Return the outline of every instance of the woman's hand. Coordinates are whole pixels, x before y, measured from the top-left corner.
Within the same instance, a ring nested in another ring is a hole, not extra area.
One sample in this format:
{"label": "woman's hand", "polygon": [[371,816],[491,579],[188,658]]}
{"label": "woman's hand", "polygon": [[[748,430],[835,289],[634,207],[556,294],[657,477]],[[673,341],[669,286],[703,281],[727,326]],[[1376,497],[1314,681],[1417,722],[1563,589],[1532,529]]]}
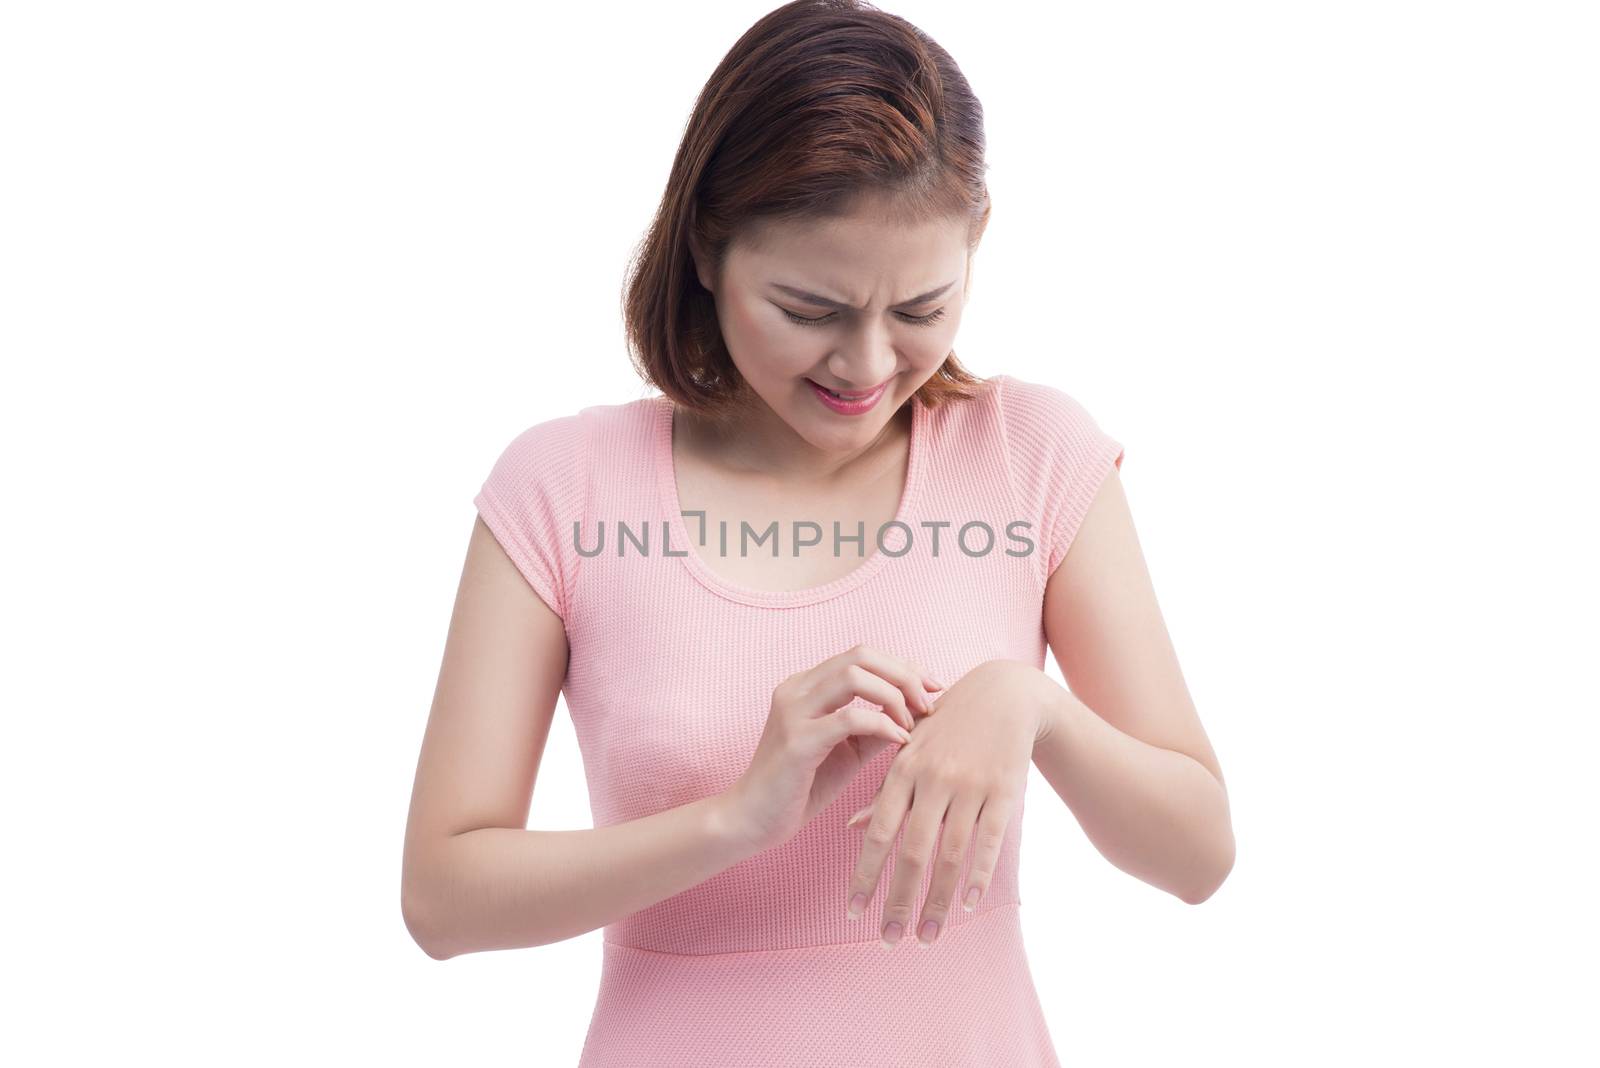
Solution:
{"label": "woman's hand", "polygon": [[[926,691],[943,687],[915,663],[866,645],[858,645],[782,681],[773,692],[770,712],[749,767],[726,793],[731,810],[758,849],[785,842],[821,810],[831,804],[861,768],[889,744],[909,742],[915,713],[926,715],[931,708]],[[882,708],[864,707],[856,698]]]}
{"label": "woman's hand", "polygon": [[[1055,684],[1042,672],[1020,661],[991,659],[964,675],[939,698],[933,714],[918,723],[911,739],[895,757],[873,802],[850,819],[848,827],[871,815],[848,896],[850,914],[857,916],[876,889],[886,857],[904,821],[907,829],[896,861],[884,909],[883,941],[894,945],[904,931],[916,929],[921,942],[930,944],[943,928],[969,843],[976,842],[964,897],[969,912],[992,878],[1011,812],[1023,793],[1035,743],[1045,731],[1046,687]],[[919,924],[912,928],[917,892],[943,825],[937,864]]]}

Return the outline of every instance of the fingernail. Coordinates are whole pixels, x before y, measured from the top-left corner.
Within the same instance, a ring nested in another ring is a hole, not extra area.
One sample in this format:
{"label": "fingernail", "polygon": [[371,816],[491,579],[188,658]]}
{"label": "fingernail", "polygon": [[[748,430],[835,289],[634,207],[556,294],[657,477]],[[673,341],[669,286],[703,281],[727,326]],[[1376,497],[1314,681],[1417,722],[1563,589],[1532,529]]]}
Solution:
{"label": "fingernail", "polygon": [[938,932],[938,922],[930,919],[925,921],[920,930],[919,937],[919,944],[925,947],[931,944]]}
{"label": "fingernail", "polygon": [[927,677],[925,677],[925,684],[932,689],[940,690],[945,688],[943,684],[937,681]]}
{"label": "fingernail", "polygon": [[863,911],[866,901],[866,896],[863,892],[858,892],[853,895],[850,901],[848,908],[849,915],[853,918],[859,918]]}
{"label": "fingernail", "polygon": [[980,896],[980,888],[976,887],[971,887],[967,893],[964,902],[964,908],[969,912],[973,910]]}
{"label": "fingernail", "polygon": [[882,944],[889,947],[894,946],[900,938],[903,926],[897,921],[890,921],[883,927],[881,938]]}
{"label": "fingernail", "polygon": [[872,805],[870,804],[853,814],[847,821],[846,827],[852,827],[867,816],[867,814],[871,811]]}

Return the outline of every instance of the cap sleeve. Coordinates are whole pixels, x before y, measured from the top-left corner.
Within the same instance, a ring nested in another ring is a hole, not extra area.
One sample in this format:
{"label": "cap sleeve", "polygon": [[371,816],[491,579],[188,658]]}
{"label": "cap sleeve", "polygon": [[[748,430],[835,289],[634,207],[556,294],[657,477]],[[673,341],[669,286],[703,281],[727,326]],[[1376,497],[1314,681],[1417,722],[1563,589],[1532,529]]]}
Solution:
{"label": "cap sleeve", "polygon": [[1033,556],[1038,562],[1040,583],[1047,582],[1065,556],[1103,481],[1112,470],[1121,468],[1123,445],[1100,428],[1088,411],[1070,395],[1053,386],[1000,375],[999,396],[1009,471],[1020,517],[1033,522],[1038,542]]}
{"label": "cap sleeve", "polygon": [[513,563],[544,602],[566,622],[581,559],[574,543],[574,525],[585,522],[587,490],[581,414],[573,414],[539,423],[518,434],[501,453],[473,501],[481,517]]}

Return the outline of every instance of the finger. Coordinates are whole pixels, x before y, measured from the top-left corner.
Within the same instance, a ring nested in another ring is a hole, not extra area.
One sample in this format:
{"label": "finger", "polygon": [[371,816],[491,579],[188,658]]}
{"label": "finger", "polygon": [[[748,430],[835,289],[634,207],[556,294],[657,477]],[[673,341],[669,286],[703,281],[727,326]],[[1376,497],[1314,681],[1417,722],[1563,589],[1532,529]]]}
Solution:
{"label": "finger", "polygon": [[943,689],[921,666],[906,658],[893,655],[871,646],[863,646],[864,654],[868,657],[883,657],[881,669],[874,662],[873,669],[886,677],[892,678],[911,698],[911,706],[923,714],[931,712],[931,699],[928,691]]}
{"label": "finger", "polygon": [[814,731],[813,751],[827,752],[847,738],[862,735],[876,737],[902,744],[909,742],[910,734],[884,712],[855,705],[848,705],[811,722],[816,726],[805,728]]}
{"label": "finger", "polygon": [[992,796],[986,798],[977,820],[971,845],[972,859],[965,885],[961,889],[963,907],[971,912],[988,889],[1003,845],[1010,818],[1008,806],[1003,796]]}
{"label": "finger", "polygon": [[819,703],[819,707],[832,711],[845,705],[857,697],[883,707],[883,711],[901,726],[909,730],[915,722],[901,690],[864,666],[856,664],[845,664],[823,676],[815,685],[811,697]]}
{"label": "finger", "polygon": [[[945,816],[931,882],[917,925],[919,944],[931,944],[948,926],[948,914],[982,805],[982,797],[971,793],[961,793],[953,799]],[[929,932],[928,923],[935,925]]]}
{"label": "finger", "polygon": [[902,820],[911,800],[911,779],[908,773],[896,771],[892,765],[872,806],[872,814],[864,832],[862,844],[852,877],[846,890],[846,898],[851,916],[860,916],[862,904],[872,899],[879,881],[884,863],[897,837]]}
{"label": "finger", "polygon": [[838,655],[844,662],[856,664],[897,686],[904,695],[908,705],[925,714],[929,709],[929,702],[922,684],[926,673],[902,658],[887,653],[876,647],[862,643]]}
{"label": "finger", "polygon": [[[852,828],[865,823],[872,813],[881,794],[881,783],[879,791],[875,793],[871,801],[865,806],[849,817],[845,823],[845,828]],[[907,745],[911,744],[909,733],[907,739],[903,744]],[[867,762],[864,758],[863,763]]]}
{"label": "finger", "polygon": [[954,797],[949,793],[935,793],[927,786],[915,793],[898,849],[894,855],[894,867],[883,911],[882,940],[892,946],[909,934],[915,936],[914,924],[922,882],[936,845],[947,809]]}

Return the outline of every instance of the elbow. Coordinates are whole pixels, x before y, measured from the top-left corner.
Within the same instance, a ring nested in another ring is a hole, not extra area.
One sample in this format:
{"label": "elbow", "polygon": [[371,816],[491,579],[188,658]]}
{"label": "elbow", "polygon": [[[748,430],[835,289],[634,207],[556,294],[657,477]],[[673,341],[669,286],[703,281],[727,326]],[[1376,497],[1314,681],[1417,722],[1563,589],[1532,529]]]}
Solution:
{"label": "elbow", "polygon": [[456,954],[445,945],[441,937],[436,919],[437,912],[426,903],[414,886],[403,885],[401,897],[401,909],[403,922],[412,939],[427,956],[435,960],[447,960]]}
{"label": "elbow", "polygon": [[1198,905],[1203,903],[1215,894],[1230,874],[1236,860],[1236,849],[1234,840],[1230,832],[1225,848],[1221,851],[1216,863],[1208,867],[1207,877],[1176,896],[1189,905]]}
{"label": "elbow", "polygon": [[452,896],[441,892],[448,884],[442,879],[443,867],[439,850],[422,848],[421,839],[408,838],[401,865],[401,912],[404,925],[414,942],[431,959],[443,961],[460,954],[461,950],[452,937],[453,924],[449,902]]}

